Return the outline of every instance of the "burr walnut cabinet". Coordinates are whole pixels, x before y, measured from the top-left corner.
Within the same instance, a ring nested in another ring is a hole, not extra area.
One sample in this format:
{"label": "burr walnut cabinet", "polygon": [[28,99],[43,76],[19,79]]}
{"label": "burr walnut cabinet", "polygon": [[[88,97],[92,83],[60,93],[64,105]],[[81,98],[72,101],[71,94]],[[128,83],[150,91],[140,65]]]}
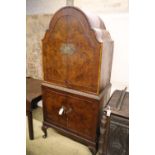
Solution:
{"label": "burr walnut cabinet", "polygon": [[42,130],[45,132],[44,138],[47,136],[47,128],[51,127],[63,134],[88,146],[94,155],[97,149],[97,143],[99,134],[100,116],[100,109],[106,102],[109,96],[111,86],[110,81],[112,61],[113,51],[113,42],[104,24],[100,18],[82,11],[75,7],[68,6],[62,8],[55,13],[50,22],[49,28],[46,32],[42,42],[43,71],[44,75],[44,81],[42,85],[43,101],[43,113],[44,117]]}

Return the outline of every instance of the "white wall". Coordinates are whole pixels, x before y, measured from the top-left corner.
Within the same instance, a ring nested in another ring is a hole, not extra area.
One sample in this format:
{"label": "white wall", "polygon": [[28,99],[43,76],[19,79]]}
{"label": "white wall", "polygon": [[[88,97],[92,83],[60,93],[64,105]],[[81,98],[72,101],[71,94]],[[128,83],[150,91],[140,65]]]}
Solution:
{"label": "white wall", "polygon": [[[91,0],[88,3],[88,0],[75,0],[75,6],[77,6],[81,8],[86,9],[100,16],[103,20],[106,26],[108,31],[110,32],[111,36],[114,41],[114,53],[112,71],[111,81],[113,86],[112,89],[121,89],[129,85],[129,70],[128,66],[129,60],[128,62],[129,45],[128,47],[129,42],[128,38],[129,34],[128,25],[129,27],[128,6],[128,0],[99,0],[95,1]],[[51,14],[53,13],[61,7],[66,5],[66,1],[64,0],[27,0],[27,14]],[[107,3],[103,3],[103,1],[105,2]],[[108,11],[108,7],[109,5],[109,9]]]}
{"label": "white wall", "polygon": [[121,89],[125,87],[126,85],[128,88],[129,84],[129,67],[128,69],[129,63],[128,55],[129,51],[129,39],[128,41],[129,35],[129,30],[128,28],[129,24],[129,20],[128,13],[123,13],[119,14],[99,14],[99,15],[103,20],[106,26],[108,31],[110,32],[111,36],[114,41],[114,55],[113,59],[112,72],[111,81],[114,87]]}
{"label": "white wall", "polygon": [[65,6],[66,5],[66,1],[64,0],[27,0],[26,3],[26,13],[27,15],[32,14],[51,14],[55,12],[61,7]]}
{"label": "white wall", "polygon": [[[90,10],[90,11],[98,14],[99,13],[109,13],[114,12],[112,13],[121,12],[127,12],[128,10],[128,0],[74,0],[74,5],[80,7],[78,8],[86,9]],[[61,7],[66,5],[66,1],[68,0],[28,0],[26,1],[27,5],[27,14],[45,13],[52,13],[59,9]]]}

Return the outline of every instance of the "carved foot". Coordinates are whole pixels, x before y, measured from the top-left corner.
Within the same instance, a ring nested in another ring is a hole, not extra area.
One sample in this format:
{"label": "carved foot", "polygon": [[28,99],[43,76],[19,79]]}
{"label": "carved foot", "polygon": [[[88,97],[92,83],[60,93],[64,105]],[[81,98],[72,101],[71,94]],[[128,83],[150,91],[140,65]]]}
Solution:
{"label": "carved foot", "polygon": [[88,146],[89,150],[91,151],[92,155],[96,155],[96,148],[92,146]]}
{"label": "carved foot", "polygon": [[47,136],[47,126],[42,125],[44,126],[42,126],[42,130],[44,133],[43,138],[46,138]]}

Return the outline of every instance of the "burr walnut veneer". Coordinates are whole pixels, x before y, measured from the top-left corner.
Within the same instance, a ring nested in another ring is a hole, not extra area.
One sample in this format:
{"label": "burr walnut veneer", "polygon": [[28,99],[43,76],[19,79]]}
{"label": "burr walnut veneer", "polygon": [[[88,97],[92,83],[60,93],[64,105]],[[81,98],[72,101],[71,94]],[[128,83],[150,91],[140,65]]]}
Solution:
{"label": "burr walnut veneer", "polygon": [[46,32],[42,42],[43,48],[43,65],[44,81],[42,85],[44,119],[42,128],[45,134],[44,136],[47,137],[47,127],[52,127],[54,128],[63,134],[68,136],[84,144],[89,146],[90,150],[95,154],[97,147],[98,135],[99,135],[98,131],[100,122],[100,110],[108,98],[110,90],[110,79],[112,62],[113,48],[113,43],[108,32],[107,32],[104,24],[100,18],[84,12],[77,8],[69,6],[59,9],[54,15],[50,23],[49,28]]}

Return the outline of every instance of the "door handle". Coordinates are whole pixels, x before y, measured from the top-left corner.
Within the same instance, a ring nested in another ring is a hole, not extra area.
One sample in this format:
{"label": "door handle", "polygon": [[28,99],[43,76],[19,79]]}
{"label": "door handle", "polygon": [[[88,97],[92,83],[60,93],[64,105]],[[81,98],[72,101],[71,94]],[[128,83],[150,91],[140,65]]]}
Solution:
{"label": "door handle", "polygon": [[61,115],[63,114],[66,108],[63,106],[59,109],[59,110],[58,114]]}
{"label": "door handle", "polygon": [[72,108],[68,108],[68,109],[64,106],[62,106],[59,110],[58,114],[61,115],[70,113],[72,110]]}

